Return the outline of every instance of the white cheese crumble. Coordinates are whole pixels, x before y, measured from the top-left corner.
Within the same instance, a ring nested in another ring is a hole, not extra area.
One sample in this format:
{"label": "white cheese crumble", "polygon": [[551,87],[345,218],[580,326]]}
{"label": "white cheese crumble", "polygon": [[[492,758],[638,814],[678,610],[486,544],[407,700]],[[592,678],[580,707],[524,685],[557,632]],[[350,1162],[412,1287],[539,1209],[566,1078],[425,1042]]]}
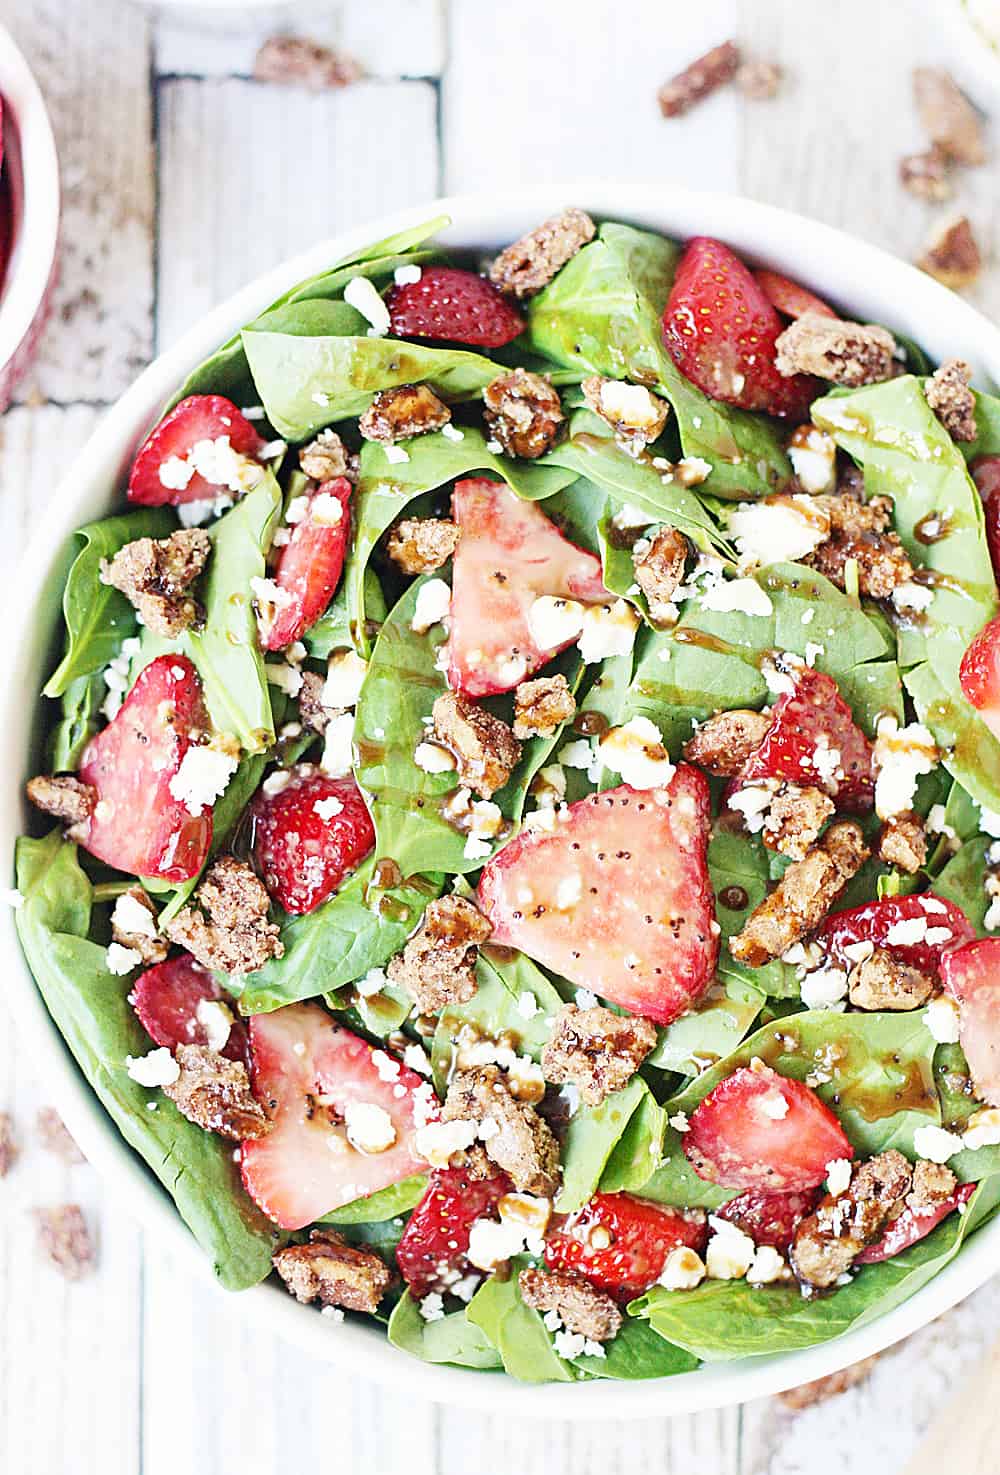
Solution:
{"label": "white cheese crumble", "polygon": [[830,519],[805,495],[778,495],[780,496],[754,503],[742,503],[729,515],[728,528],[734,539],[742,564],[749,566],[765,565],[777,562],[798,561],[810,553],[830,535]]}
{"label": "white cheese crumble", "polygon": [[966,1124],[962,1139],[963,1146],[970,1150],[976,1150],[982,1147],[1000,1145],[1000,1111],[996,1108],[984,1108],[972,1114]]}
{"label": "white cheese crumble", "polygon": [[435,1169],[447,1169],[453,1155],[471,1146],[477,1139],[477,1123],[468,1121],[457,1120],[445,1122],[434,1121],[420,1128],[415,1135],[414,1144],[417,1154],[428,1162]]}
{"label": "white cheese crumble", "polygon": [[963,1149],[962,1138],[957,1134],[935,1125],[924,1125],[916,1129],[913,1138],[913,1147],[917,1156],[938,1163],[943,1163]]}
{"label": "white cheese crumble", "polygon": [[828,1192],[835,1197],[844,1193],[850,1185],[852,1174],[852,1164],[850,1160],[845,1158],[838,1158],[826,1163],[826,1182]]}
{"label": "white cheese crumble", "polygon": [[157,931],[156,920],[152,912],[128,892],[125,892],[117,898],[111,917],[112,926],[121,932],[129,935],[155,938]]}
{"label": "white cheese crumble", "polygon": [[898,611],[906,611],[921,612],[929,608],[934,598],[934,590],[928,586],[918,584],[910,579],[896,586],[891,595],[892,603]]}
{"label": "white cheese crumble", "polygon": [[383,453],[387,461],[391,464],[399,464],[408,463],[410,459],[409,453],[403,446],[395,443],[387,443],[382,446]]}
{"label": "white cheese crumble", "polygon": [[354,717],[352,713],[346,712],[332,718],[326,728],[323,752],[320,765],[324,772],[331,777],[343,777],[350,773],[353,765],[353,741]]}
{"label": "white cheese crumble", "polygon": [[423,1046],[415,1042],[411,1042],[403,1049],[403,1063],[408,1069],[425,1076],[430,1076],[432,1072],[431,1062]]}
{"label": "white cheese crumble", "polygon": [[132,1080],[144,1087],[160,1087],[172,1084],[178,1080],[180,1073],[180,1068],[170,1051],[164,1047],[159,1047],[140,1057],[126,1056],[127,1073]]}
{"label": "white cheese crumble", "polygon": [[909,811],[912,807],[919,777],[932,771],[938,762],[939,754],[933,738],[926,726],[916,722],[900,728],[895,716],[887,715],[878,721],[874,751],[874,762],[876,771],[875,806],[878,817],[884,820]]}
{"label": "white cheese crumble", "polygon": [[470,1232],[467,1253],[468,1260],[480,1270],[490,1271],[520,1253],[524,1246],[524,1233],[517,1224],[480,1218],[473,1222]]}
{"label": "white cheese crumble", "polygon": [[423,634],[446,619],[450,609],[451,589],[443,579],[432,578],[420,587],[411,621],[411,628],[414,633]]}
{"label": "white cheese crumble", "polygon": [[418,1303],[418,1307],[421,1318],[426,1322],[431,1323],[444,1319],[445,1314],[443,1297],[440,1293],[432,1292],[424,1296]]}
{"label": "white cheese crumble", "polygon": [[773,1121],[778,1121],[783,1119],[787,1116],[789,1108],[788,1102],[780,1090],[774,1089],[755,1099],[754,1104],[754,1110],[768,1120]]}
{"label": "white cheese crumble", "polygon": [[785,1260],[773,1246],[762,1245],[757,1247],[753,1258],[746,1272],[746,1278],[749,1284],[754,1285],[770,1284],[784,1277],[787,1269]]}
{"label": "white cheese crumble", "polygon": [[432,741],[423,741],[417,745],[414,751],[414,761],[417,767],[427,774],[438,774],[456,770],[456,761],[454,757],[447,749]]}
{"label": "white cheese crumble", "polygon": [[358,994],[365,998],[369,998],[381,992],[388,984],[388,977],[383,967],[371,967],[363,977],[356,981],[354,986]]}
{"label": "white cheese crumble", "polygon": [[189,747],[183,757],[177,771],[171,778],[168,785],[170,794],[181,803],[192,816],[198,817],[223,794],[238,766],[238,758],[216,747],[203,745]]}
{"label": "white cheese crumble", "polygon": [[588,664],[630,653],[641,618],[625,599],[619,599],[610,605],[590,605],[584,610],[582,631],[579,640],[579,649],[583,661]]}
{"label": "white cheese crumble", "polygon": [[461,429],[450,423],[447,423],[441,427],[441,433],[444,438],[451,442],[456,443],[464,441],[464,433]]}
{"label": "white cheese crumble", "polygon": [[925,1012],[925,1023],[932,1036],[938,1043],[947,1044],[959,1042],[960,1010],[955,1000],[946,994],[930,999]]}
{"label": "white cheese crumble", "polygon": [[702,597],[701,606],[706,610],[721,612],[738,612],[753,617],[764,617],[773,614],[773,604],[766,592],[752,577],[742,577],[722,581],[711,586]]}
{"label": "white cheese crumble", "polygon": [[327,675],[320,696],[320,702],[325,707],[333,709],[344,709],[354,707],[357,703],[368,668],[367,662],[351,650],[340,650],[332,653],[328,661]]}
{"label": "white cheese crumble", "polygon": [[236,451],[232,446],[228,434],[212,439],[202,439],[194,444],[186,457],[170,456],[159,467],[159,479],[162,485],[170,490],[185,490],[196,473],[211,485],[238,494],[251,490],[261,479],[263,472],[258,462]]}
{"label": "white cheese crumble", "polygon": [[602,764],[620,775],[623,781],[634,789],[651,789],[669,784],[675,774],[675,768],[664,745],[661,730],[647,717],[638,715],[619,727],[610,729],[600,740],[597,751]]}
{"label": "white cheese crumble", "polygon": [[365,276],[357,276],[350,279],[344,288],[343,299],[370,323],[369,336],[385,336],[390,330],[391,324],[390,315],[385,303],[371,281]]}
{"label": "white cheese crumble", "polygon": [[516,1003],[517,1011],[521,1017],[527,1020],[533,1019],[540,1011],[540,1007],[534,994],[528,990],[523,990],[518,995]]}
{"label": "white cheese crumble", "polygon": [[831,966],[820,968],[806,974],[800,983],[800,994],[802,1003],[807,1009],[824,1010],[834,1009],[845,997],[848,991],[848,977],[844,970]]}
{"label": "white cheese crumble", "polygon": [[724,1280],[737,1279],[745,1276],[755,1257],[756,1247],[752,1238],[730,1222],[715,1215],[709,1215],[709,1225],[713,1233],[708,1243],[705,1262],[708,1278]]}
{"label": "white cheese crumble", "polygon": [[399,286],[417,284],[422,278],[422,268],[416,264],[406,264],[395,268],[394,273],[395,284]]}
{"label": "white cheese crumble", "polygon": [[656,425],[661,418],[664,402],[656,399],[646,387],[615,380],[605,380],[601,386],[599,399],[602,412],[612,422],[632,430],[646,430]]}
{"label": "white cheese crumble", "polygon": [[125,976],[142,963],[142,955],[138,950],[124,946],[116,942],[112,942],[106,949],[106,961],[109,971],[116,976]]}
{"label": "white cheese crumble", "polygon": [[552,596],[538,596],[528,610],[528,626],[533,641],[540,651],[553,650],[577,640],[583,630],[584,620],[584,606],[575,600]]}
{"label": "white cheese crumble", "polygon": [[679,1246],[669,1252],[657,1283],[667,1289],[676,1291],[693,1289],[705,1278],[706,1266],[696,1251],[686,1246]]}
{"label": "white cheese crumble", "polygon": [[335,796],[331,795],[313,803],[313,811],[322,821],[328,821],[335,817],[343,812],[343,803]]}
{"label": "white cheese crumble", "polygon": [[396,1131],[391,1118],[384,1108],[372,1103],[358,1102],[348,1102],[344,1110],[344,1117],[348,1141],[359,1151],[371,1155],[382,1153],[392,1147],[396,1140]]}
{"label": "white cheese crumble", "polygon": [[195,1012],[197,1021],[204,1031],[208,1048],[220,1053],[224,1049],[229,1039],[233,1022],[233,1015],[228,1006],[221,1000],[203,999],[199,1000]]}
{"label": "white cheese crumble", "polygon": [[814,426],[801,426],[793,434],[788,449],[788,454],[797,478],[804,491],[811,494],[820,494],[832,490],[835,480],[836,443],[830,435]]}

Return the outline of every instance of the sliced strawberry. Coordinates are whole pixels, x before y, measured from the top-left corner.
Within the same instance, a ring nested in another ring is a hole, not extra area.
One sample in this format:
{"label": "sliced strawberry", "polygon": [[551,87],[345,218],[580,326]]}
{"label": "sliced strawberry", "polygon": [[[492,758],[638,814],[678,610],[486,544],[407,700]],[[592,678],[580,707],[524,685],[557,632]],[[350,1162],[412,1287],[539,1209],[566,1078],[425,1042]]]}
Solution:
{"label": "sliced strawberry", "polygon": [[941,976],[945,989],[958,1001],[960,1018],[960,1042],[970,1069],[977,1097],[994,1106],[1000,1106],[1000,939],[990,938],[971,942],[943,956],[940,965]]}
{"label": "sliced strawberry", "polygon": [[586,1277],[592,1284],[624,1301],[634,1298],[658,1280],[670,1251],[683,1245],[702,1251],[707,1235],[705,1216],[702,1211],[687,1211],[659,1205],[624,1193],[597,1193],[582,1209],[566,1218],[545,1240],[545,1261],[551,1270],[576,1272]]}
{"label": "sliced strawberry", "polygon": [[789,1248],[799,1223],[813,1211],[821,1192],[817,1188],[804,1191],[781,1192],[753,1189],[748,1189],[714,1211],[717,1216],[736,1225],[759,1245],[769,1245],[784,1252]]}
{"label": "sliced strawberry", "polygon": [[470,271],[442,266],[423,267],[419,281],[393,287],[386,300],[393,334],[397,336],[439,339],[487,348],[503,347],[517,337],[524,329],[524,320],[492,283]]}
{"label": "sliced strawberry", "polygon": [[808,406],[821,388],[818,380],[806,375],[780,376],[775,365],[775,342],[785,326],[752,272],[723,243],[705,236],[690,240],[677,271],[661,323],[665,346],[679,368],[697,387],[712,398],[753,411],[761,411],[799,421],[807,418]]}
{"label": "sliced strawberry", "polygon": [[874,792],[872,745],[856,723],[833,678],[817,670],[805,666],[793,669],[794,691],[780,695],[772,710],[772,724],[759,747],[749,758],[740,777],[741,783],[753,783],[767,777],[820,787],[836,800],[839,809],[859,810],[872,807]]}
{"label": "sliced strawberry", "polygon": [[753,274],[768,300],[777,311],[787,317],[796,319],[809,312],[831,317],[837,316],[833,310],[821,299],[797,282],[777,272],[767,269],[757,269]]}
{"label": "sliced strawberry", "polygon": [[[343,1028],[319,1004],[296,1004],[250,1018],[253,1090],[274,1124],[270,1133],[260,1140],[243,1142],[241,1154],[243,1186],[265,1213],[284,1229],[297,1230],[344,1204],[363,1198],[427,1169],[412,1144],[417,1126],[438,1116],[438,1103],[431,1086],[393,1057]],[[348,1139],[352,1105],[375,1107],[388,1116],[396,1139],[385,1150],[361,1150]]]}
{"label": "sliced strawberry", "polygon": [[996,616],[974,637],[962,658],[959,670],[959,679],[963,694],[996,738],[1000,739],[1000,616]]}
{"label": "sliced strawberry", "polygon": [[700,1177],[724,1187],[799,1192],[818,1186],[826,1176],[830,1161],[853,1157],[853,1149],[834,1114],[809,1087],[760,1065],[740,1068],[714,1088],[694,1111],[683,1139],[685,1154]]}
{"label": "sliced strawberry", "polygon": [[474,697],[511,690],[573,641],[574,636],[546,649],[538,646],[532,635],[528,618],[535,600],[544,595],[572,599],[583,604],[603,603],[613,598],[603,586],[600,561],[565,538],[537,503],[521,500],[505,484],[481,478],[459,481],[453,491],[453,512],[461,534],[453,562],[449,685]]}
{"label": "sliced strawberry", "polygon": [[195,395],[182,400],[156,426],[139,449],[132,467],[127,494],[130,502],[145,505],[178,505],[193,501],[211,499],[232,490],[225,482],[210,479],[182,463],[195,451],[195,459],[202,459],[194,449],[204,442],[215,443],[215,449],[223,456],[230,450],[243,458],[257,459],[265,444],[253,425],[230,400],[218,395]]}
{"label": "sliced strawberry", "polygon": [[84,847],[105,863],[124,872],[181,883],[197,875],[206,857],[212,836],[212,811],[194,815],[170,791],[170,784],[191,744],[211,728],[195,667],[186,656],[163,655],[144,668],[114,720],[91,740],[83,754],[79,777],[97,790],[97,801],[82,840]]}
{"label": "sliced strawberry", "polygon": [[296,915],[311,912],[331,895],[372,849],[375,841],[374,828],[359,787],[352,776],[334,779],[314,765],[302,764],[293,769],[288,784],[276,793],[259,792],[253,804],[255,862],[271,895],[286,912]]}
{"label": "sliced strawberry", "polygon": [[952,1195],[939,1204],[918,1208],[905,1207],[899,1215],[891,1221],[880,1239],[867,1247],[856,1257],[854,1264],[878,1263],[899,1254],[924,1238],[951,1213],[969,1201],[977,1186],[974,1182],[959,1186]]}
{"label": "sliced strawberry", "polygon": [[262,642],[265,649],[271,651],[281,649],[299,639],[325,611],[340,581],[351,524],[349,505],[352,488],[347,478],[337,478],[321,485],[308,499],[305,515],[293,525],[288,543],[282,549],[272,578],[283,594],[277,601],[274,618],[262,626]]}
{"label": "sliced strawberry", "polygon": [[[209,1041],[205,1026],[197,1017],[198,1004],[208,1001],[227,1000],[212,974],[185,952],[145,970],[138,976],[127,998],[139,1020],[156,1044],[173,1051],[181,1044],[207,1045]],[[233,1060],[242,1060],[249,1066],[249,1047],[247,1031],[242,1019],[234,1018],[228,1039],[221,1053]]]}
{"label": "sliced strawberry", "polygon": [[486,1179],[473,1179],[465,1168],[449,1169],[432,1173],[428,1188],[414,1209],[397,1247],[396,1257],[400,1272],[413,1296],[419,1299],[431,1292],[443,1292],[474,1269],[467,1257],[472,1224],[479,1218],[495,1218],[498,1200],[513,1190],[513,1184],[505,1172],[497,1169]]}
{"label": "sliced strawberry", "polygon": [[493,926],[492,942],[518,949],[571,982],[664,1025],[680,1016],[704,990],[713,975],[719,949],[706,857],[710,818],[709,787],[703,774],[688,765],[679,765],[669,786],[639,792],[626,785],[587,797],[567,807],[554,831],[523,830],[485,866],[479,885],[479,904]]}
{"label": "sliced strawberry", "polygon": [[827,956],[838,964],[850,968],[854,963],[846,949],[854,944],[868,942],[886,951],[899,963],[936,977],[946,952],[972,940],[975,932],[965,915],[955,903],[929,893],[881,898],[854,908],[832,913],[827,917],[814,938]]}
{"label": "sliced strawberry", "polygon": [[971,463],[970,470],[981,496],[984,509],[985,529],[995,580],[1000,581],[1000,456],[980,456]]}

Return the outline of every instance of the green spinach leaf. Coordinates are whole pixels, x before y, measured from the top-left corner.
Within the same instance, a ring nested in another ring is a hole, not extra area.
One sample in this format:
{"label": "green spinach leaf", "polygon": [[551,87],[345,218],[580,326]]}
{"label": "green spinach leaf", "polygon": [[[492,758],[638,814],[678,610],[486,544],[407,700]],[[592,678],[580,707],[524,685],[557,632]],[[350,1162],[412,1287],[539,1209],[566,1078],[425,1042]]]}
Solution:
{"label": "green spinach leaf", "polygon": [[427,1362],[485,1369],[502,1368],[502,1360],[494,1345],[480,1327],[468,1319],[464,1310],[452,1312],[435,1321],[424,1321],[419,1306],[407,1290],[391,1312],[388,1325],[388,1337],[392,1344]]}

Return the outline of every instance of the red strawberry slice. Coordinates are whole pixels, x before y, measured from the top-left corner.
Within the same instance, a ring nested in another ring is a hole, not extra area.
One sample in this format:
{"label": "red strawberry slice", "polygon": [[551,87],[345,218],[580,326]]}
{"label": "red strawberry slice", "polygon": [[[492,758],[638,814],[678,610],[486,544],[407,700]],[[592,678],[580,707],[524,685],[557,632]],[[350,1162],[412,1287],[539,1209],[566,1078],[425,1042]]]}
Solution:
{"label": "red strawberry slice", "polygon": [[442,266],[423,267],[419,281],[393,287],[386,300],[393,334],[397,336],[439,339],[487,348],[503,347],[517,337],[524,329],[524,320],[492,283],[470,271]]}
{"label": "red strawberry slice", "polygon": [[[274,1124],[266,1138],[242,1143],[241,1157],[243,1185],[260,1208],[284,1229],[297,1230],[346,1203],[362,1198],[427,1169],[413,1146],[415,1130],[424,1122],[438,1118],[438,1103],[431,1086],[393,1057],[340,1026],[321,1006],[312,1003],[291,1005],[249,1021],[254,1092]],[[351,1111],[365,1105],[387,1115],[396,1139],[383,1150],[366,1149],[351,1142],[373,1141],[365,1114]]]}
{"label": "red strawberry slice", "polygon": [[833,1112],[805,1084],[783,1077],[769,1067],[741,1067],[715,1087],[693,1112],[683,1140],[685,1154],[700,1177],[723,1187],[801,1192],[819,1185],[826,1176],[829,1162],[853,1156],[853,1149]]}
{"label": "red strawberry slice", "polygon": [[198,443],[223,441],[240,456],[257,459],[265,444],[253,425],[230,400],[218,395],[196,395],[183,399],[155,427],[137,453],[130,476],[127,495],[130,502],[145,505],[175,505],[214,498],[230,490],[226,484],[209,479],[193,470],[187,480],[185,468],[173,462],[184,463]]}
{"label": "red strawberry slice", "polygon": [[313,765],[303,764],[292,770],[288,784],[277,793],[259,793],[253,804],[255,862],[271,895],[286,912],[297,915],[312,911],[328,898],[367,855],[375,843],[375,832],[360,789],[352,776],[334,779]]}
{"label": "red strawberry slice", "polygon": [[[208,1045],[209,1041],[205,1027],[196,1015],[201,1002],[222,1000],[230,1003],[210,972],[195,961],[190,954],[184,952],[145,970],[135,981],[128,1000],[141,1023],[156,1044],[174,1052],[180,1044]],[[241,1019],[234,1018],[228,1039],[221,1053],[232,1060],[242,1060],[249,1066],[250,1060],[247,1030]]]}
{"label": "red strawberry slice", "polygon": [[887,897],[829,915],[815,935],[815,939],[826,955],[842,966],[851,967],[855,963],[845,949],[860,942],[871,942],[877,948],[886,950],[899,963],[936,977],[946,952],[972,940],[976,933],[957,904],[928,892],[920,895]]}
{"label": "red strawberry slice", "polygon": [[445,1292],[459,1279],[475,1270],[467,1256],[472,1225],[479,1218],[496,1218],[496,1207],[500,1198],[512,1191],[513,1185],[506,1173],[499,1169],[486,1179],[475,1179],[463,1168],[449,1169],[432,1173],[428,1188],[414,1209],[398,1245],[396,1255],[399,1269],[413,1296],[419,1299],[432,1291]]}
{"label": "red strawberry slice", "polygon": [[963,694],[996,738],[1000,739],[1000,616],[996,616],[975,636],[962,657],[959,670],[959,679]]}
{"label": "red strawberry slice", "polygon": [[545,1247],[545,1260],[550,1269],[580,1273],[598,1288],[624,1301],[634,1298],[658,1280],[670,1251],[684,1245],[701,1252],[707,1239],[705,1215],[700,1211],[686,1211],[658,1205],[624,1193],[597,1193],[581,1210],[565,1219],[559,1227],[548,1234]]}
{"label": "red strawberry slice", "polygon": [[837,801],[838,809],[861,810],[872,806],[874,793],[872,748],[830,676],[807,666],[793,669],[794,691],[780,695],[772,710],[772,724],[757,750],[749,758],[739,779],[745,784],[771,778],[820,787]]}
{"label": "red strawberry slice", "polygon": [[788,378],[779,375],[775,363],[775,342],[785,326],[752,272],[723,243],[705,236],[691,239],[678,268],[662,320],[664,345],[680,370],[703,392],[715,399],[747,409],[799,420],[806,418],[810,402],[820,390],[819,380],[801,374]]}
{"label": "red strawberry slice", "polygon": [[99,859],[120,871],[179,882],[195,877],[204,863],[212,838],[212,811],[195,816],[170,791],[170,784],[191,744],[211,728],[195,667],[186,656],[163,655],[146,665],[114,720],[91,740],[82,757],[79,777],[97,790],[97,801],[82,844]]}
{"label": "red strawberry slice", "polygon": [[516,948],[575,984],[659,1023],[669,1023],[687,1010],[713,977],[719,943],[706,857],[710,818],[709,787],[703,774],[688,765],[679,765],[669,785],[639,792],[626,785],[582,799],[565,809],[554,832],[523,830],[485,866],[479,885],[479,905],[493,926],[492,943]]}
{"label": "red strawberry slice", "polygon": [[977,1096],[992,1106],[1000,1106],[1000,939],[989,938],[972,942],[942,957],[940,968],[944,988],[958,1001],[960,1017],[960,1042],[970,1069]]}
{"label": "red strawberry slice", "polygon": [[890,1224],[881,1238],[863,1250],[855,1259],[855,1264],[869,1264],[883,1261],[897,1255],[925,1237],[951,1213],[969,1201],[976,1188],[976,1183],[962,1184],[942,1203],[921,1208],[904,1207],[902,1211]]}
{"label": "red strawberry slice", "polygon": [[548,648],[538,647],[531,633],[529,615],[536,598],[547,595],[595,605],[614,599],[603,585],[599,560],[564,537],[536,503],[521,500],[505,484],[485,479],[458,481],[453,492],[453,512],[461,534],[453,563],[449,685],[474,697],[511,690],[573,641],[573,637]]}
{"label": "red strawberry slice", "polygon": [[337,478],[321,485],[308,499],[305,515],[293,525],[289,541],[281,550],[273,580],[284,595],[278,600],[275,616],[262,630],[264,649],[271,651],[281,649],[299,639],[325,611],[340,581],[351,524],[349,505],[352,488],[347,478]]}
{"label": "red strawberry slice", "polygon": [[767,269],[758,269],[753,274],[758,284],[773,307],[784,316],[796,319],[809,312],[831,317],[837,316],[833,310],[821,299],[797,282],[777,272]]}
{"label": "red strawberry slice", "polygon": [[983,501],[985,529],[995,580],[1000,584],[1000,456],[981,456],[972,461],[970,469]]}
{"label": "red strawberry slice", "polygon": [[783,1252],[787,1251],[793,1239],[799,1223],[812,1212],[820,1196],[819,1188],[806,1191],[780,1192],[752,1189],[746,1190],[714,1211],[717,1216],[736,1225],[759,1245],[769,1245]]}

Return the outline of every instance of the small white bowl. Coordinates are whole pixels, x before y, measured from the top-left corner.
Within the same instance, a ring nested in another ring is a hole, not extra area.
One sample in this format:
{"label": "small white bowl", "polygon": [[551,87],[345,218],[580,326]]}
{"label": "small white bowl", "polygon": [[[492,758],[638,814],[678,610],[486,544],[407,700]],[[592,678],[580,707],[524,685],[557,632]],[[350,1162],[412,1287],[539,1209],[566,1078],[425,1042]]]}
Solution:
{"label": "small white bowl", "polygon": [[14,225],[12,253],[0,292],[0,413],[8,405],[15,383],[29,365],[46,318],[56,277],[60,198],[58,163],[53,134],[43,98],[25,60],[7,30],[0,25],[0,94],[3,100],[4,173],[12,194]]}
{"label": "small white bowl", "polygon": [[[438,200],[346,232],[269,272],[215,310],[151,365],[104,418],[71,465],[21,565],[6,611],[8,690],[23,695],[9,707],[0,737],[0,771],[10,776],[0,790],[0,851],[8,857],[28,820],[20,786],[31,769],[32,740],[38,729],[38,704],[31,699],[47,677],[54,633],[53,617],[38,613],[46,590],[51,596],[65,570],[64,549],[76,528],[119,503],[124,474],[137,443],[168,397],[197,363],[290,286],[370,242],[445,213],[453,223],[442,239],[478,252],[507,243],[568,202],[598,215],[664,231],[680,239],[699,233],[720,237],[749,258],[794,276],[865,321],[880,321],[918,341],[937,359],[954,355],[968,360],[983,388],[1000,384],[1000,330],[965,302],[913,267],[828,226],[738,197],[673,190],[666,182],[650,186],[577,179],[552,189]],[[525,1385],[499,1375],[427,1365],[390,1346],[380,1328],[357,1320],[336,1324],[295,1303],[283,1288],[268,1283],[241,1294],[238,1301],[252,1328],[302,1345],[312,1357],[405,1389],[407,1396],[525,1416],[589,1419],[668,1416],[756,1398],[830,1373],[909,1335],[986,1282],[1000,1263],[999,1219],[979,1232],[944,1271],[905,1303],[862,1328],[810,1350],[704,1367],[694,1372],[651,1382]],[[0,908],[0,955],[23,1044],[68,1126],[125,1211],[141,1221],[152,1239],[183,1261],[206,1286],[213,1283],[208,1263],[153,1176],[128,1148],[82,1076],[48,1014],[20,952],[11,910]]]}
{"label": "small white bowl", "polygon": [[[936,30],[935,41],[940,42],[941,52],[938,63],[948,67],[964,90],[987,112],[995,111],[1000,95],[1000,0],[924,0],[925,25]],[[997,39],[991,42],[984,25],[978,18],[989,3],[996,11]]]}

